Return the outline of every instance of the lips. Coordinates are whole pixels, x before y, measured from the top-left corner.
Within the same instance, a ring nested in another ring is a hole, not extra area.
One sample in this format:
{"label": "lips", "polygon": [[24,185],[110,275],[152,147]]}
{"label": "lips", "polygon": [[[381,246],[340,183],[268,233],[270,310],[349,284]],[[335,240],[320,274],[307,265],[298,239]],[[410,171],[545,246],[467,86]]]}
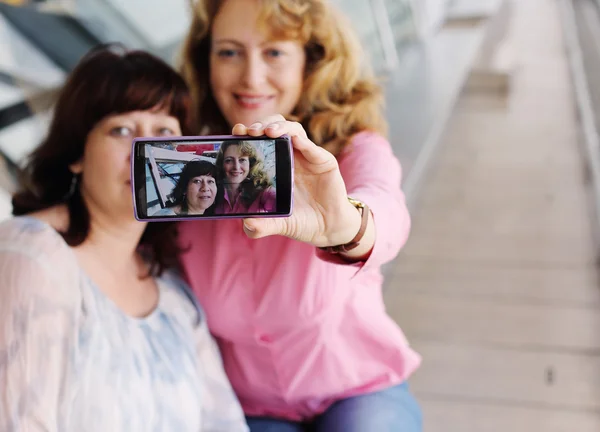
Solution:
{"label": "lips", "polygon": [[241,107],[245,108],[252,109],[258,108],[270,101],[274,98],[274,96],[254,95],[234,94],[235,99]]}

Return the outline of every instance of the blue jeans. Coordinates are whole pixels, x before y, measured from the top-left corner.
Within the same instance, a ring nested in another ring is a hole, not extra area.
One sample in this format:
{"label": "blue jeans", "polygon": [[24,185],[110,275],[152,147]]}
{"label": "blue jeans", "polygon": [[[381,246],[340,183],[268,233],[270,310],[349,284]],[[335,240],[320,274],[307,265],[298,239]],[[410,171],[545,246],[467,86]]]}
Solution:
{"label": "blue jeans", "polygon": [[251,432],[392,432],[422,432],[422,416],[420,408],[417,402],[410,392],[407,382],[394,387],[373,393],[361,395],[338,401],[310,423],[298,423],[275,419],[258,417],[248,417],[247,419]]}

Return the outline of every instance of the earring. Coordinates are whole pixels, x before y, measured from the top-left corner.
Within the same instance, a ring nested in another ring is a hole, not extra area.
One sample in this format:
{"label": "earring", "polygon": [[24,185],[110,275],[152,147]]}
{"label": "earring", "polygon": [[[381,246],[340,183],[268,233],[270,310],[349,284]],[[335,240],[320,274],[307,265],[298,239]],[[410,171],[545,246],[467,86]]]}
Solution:
{"label": "earring", "polygon": [[72,180],[71,183],[69,190],[65,195],[63,199],[66,200],[70,199],[73,195],[78,185],[79,178],[77,174],[73,174]]}

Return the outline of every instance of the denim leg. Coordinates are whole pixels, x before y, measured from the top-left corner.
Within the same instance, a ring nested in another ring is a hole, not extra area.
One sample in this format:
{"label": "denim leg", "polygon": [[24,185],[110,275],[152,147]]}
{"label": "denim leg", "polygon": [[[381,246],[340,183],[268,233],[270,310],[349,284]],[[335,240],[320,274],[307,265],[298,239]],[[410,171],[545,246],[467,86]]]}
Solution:
{"label": "denim leg", "polygon": [[421,410],[416,400],[410,393],[407,382],[397,386],[377,392],[353,397],[337,402],[315,420],[315,432],[422,432],[422,415]]}
{"label": "denim leg", "polygon": [[304,432],[304,428],[301,424],[289,421],[269,418],[265,417],[246,417],[247,422],[251,432]]}

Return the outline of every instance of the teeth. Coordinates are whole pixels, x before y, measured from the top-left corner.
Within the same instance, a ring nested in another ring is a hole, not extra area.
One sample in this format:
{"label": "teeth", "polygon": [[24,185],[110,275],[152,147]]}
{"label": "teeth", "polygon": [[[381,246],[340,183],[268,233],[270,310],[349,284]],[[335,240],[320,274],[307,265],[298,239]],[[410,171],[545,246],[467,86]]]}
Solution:
{"label": "teeth", "polygon": [[240,100],[245,103],[253,104],[262,102],[266,99],[263,97],[239,97]]}

